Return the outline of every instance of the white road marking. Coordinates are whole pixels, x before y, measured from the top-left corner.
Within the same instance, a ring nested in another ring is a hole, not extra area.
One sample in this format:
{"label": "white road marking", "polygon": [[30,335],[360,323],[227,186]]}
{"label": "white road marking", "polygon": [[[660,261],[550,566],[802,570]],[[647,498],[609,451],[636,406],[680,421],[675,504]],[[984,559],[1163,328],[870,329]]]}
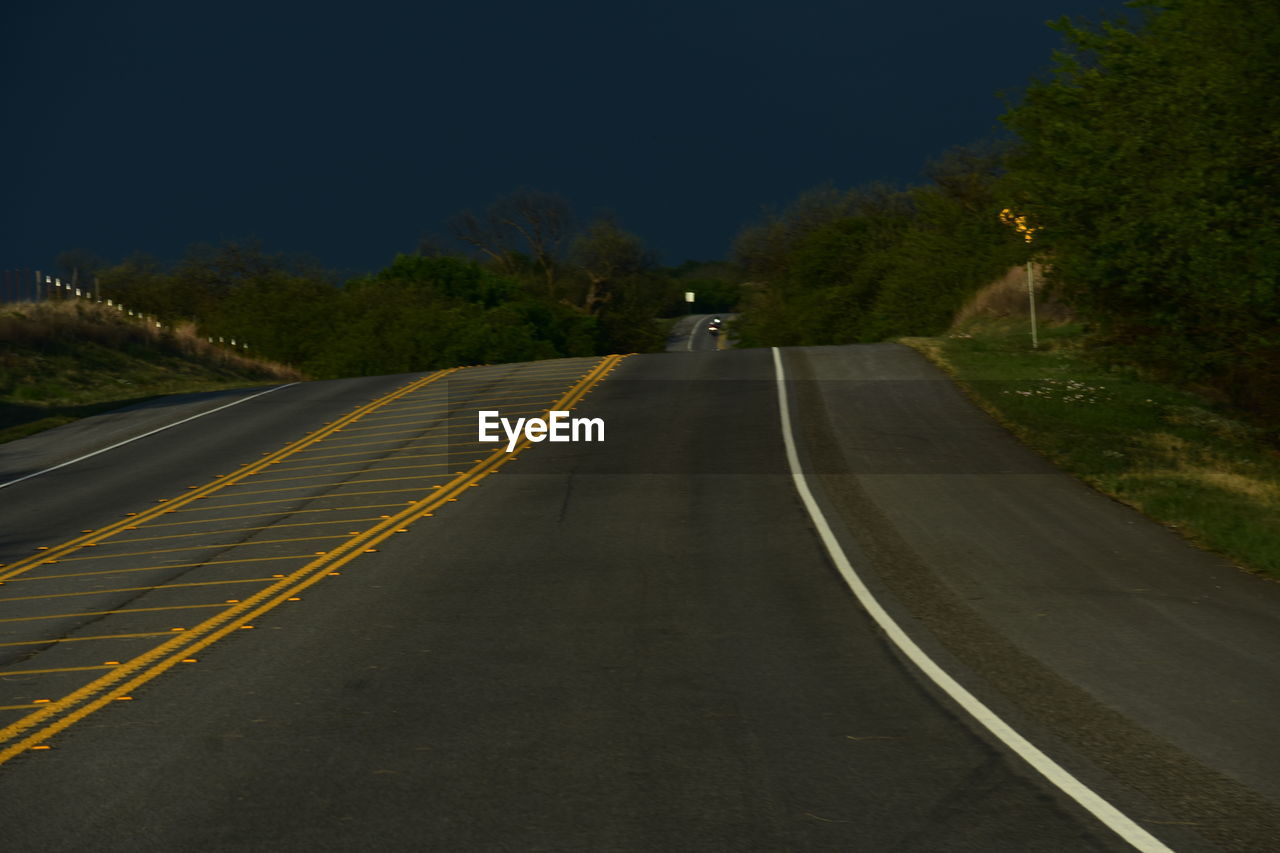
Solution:
{"label": "white road marking", "polygon": [[697,331],[701,324],[702,320],[695,321],[689,332],[687,350],[692,352],[693,350],[694,339]]}
{"label": "white road marking", "polygon": [[1173,853],[1170,849],[1055,762],[1016,731],[933,661],[906,633],[880,604],[858,575],[837,540],[809,488],[798,461],[786,393],[785,374],[779,348],[772,347],[782,433],[788,462],[794,484],[827,552],[858,601],[899,650],[923,673],[980,724],[1049,781],[1141,853]]}
{"label": "white road marking", "polygon": [[50,467],[0,484],[1,489],[29,479],[54,471],[147,437],[207,415],[220,411],[269,393],[299,384],[295,382],[268,389],[221,406],[186,418],[169,424],[98,450]]}

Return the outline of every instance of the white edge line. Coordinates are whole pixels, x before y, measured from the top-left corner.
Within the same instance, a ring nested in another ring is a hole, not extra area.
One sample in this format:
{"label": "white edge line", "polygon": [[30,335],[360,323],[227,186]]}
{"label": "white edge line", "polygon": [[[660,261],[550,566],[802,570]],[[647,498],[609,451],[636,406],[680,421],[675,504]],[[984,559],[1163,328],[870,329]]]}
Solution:
{"label": "white edge line", "polygon": [[1,489],[15,484],[65,467],[177,426],[207,415],[220,411],[269,393],[298,384],[295,382],[267,389],[216,408],[205,411],[136,436],[98,450],[50,467],[0,484]]}
{"label": "white edge line", "polygon": [[792,431],[785,384],[785,374],[779,348],[772,347],[781,424],[788,463],[796,489],[817,530],[825,548],[857,600],[900,651],[959,706],[1051,783],[1075,801],[1134,848],[1145,853],[1173,853],[1173,851],[1077,779],[1016,731],[933,661],[906,633],[880,604],[858,575],[839,544],[815,499],[800,468]]}

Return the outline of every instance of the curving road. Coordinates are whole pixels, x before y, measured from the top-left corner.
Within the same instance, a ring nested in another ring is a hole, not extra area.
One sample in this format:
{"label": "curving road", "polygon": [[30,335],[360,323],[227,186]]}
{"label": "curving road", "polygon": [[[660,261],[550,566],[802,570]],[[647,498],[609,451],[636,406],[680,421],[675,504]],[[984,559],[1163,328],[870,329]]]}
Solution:
{"label": "curving road", "polygon": [[666,347],[666,352],[710,352],[728,348],[728,343],[725,334],[712,335],[708,331],[711,320],[719,316],[726,324],[737,315],[729,313],[687,315],[678,319],[671,328]]}
{"label": "curving road", "polygon": [[[1279,587],[1242,574],[1051,469],[983,415],[913,351],[888,345],[691,353],[560,361],[290,386],[249,398],[174,401],[166,430],[105,450],[166,420],[154,407],[7,445],[0,470],[0,491],[0,812],[6,850],[325,850],[914,851],[1263,850],[1280,848]],[[1070,774],[1078,788],[1055,786],[920,669],[852,594],[838,567],[844,555],[889,618],[966,691]],[[477,409],[530,418],[550,407],[605,421],[605,442],[535,443],[511,455],[474,439]],[[785,405],[811,508],[801,499],[786,452],[779,405]],[[1133,828],[1107,826],[1085,788]]]}

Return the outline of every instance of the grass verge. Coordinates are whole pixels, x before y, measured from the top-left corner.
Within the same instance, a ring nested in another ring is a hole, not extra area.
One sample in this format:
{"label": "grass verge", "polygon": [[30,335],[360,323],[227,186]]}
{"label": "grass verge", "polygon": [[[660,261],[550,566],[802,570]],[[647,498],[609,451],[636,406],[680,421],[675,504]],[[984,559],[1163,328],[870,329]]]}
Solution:
{"label": "grass verge", "polygon": [[1204,399],[1192,393],[1143,376],[1130,367],[1105,363],[1078,326],[1063,325],[1043,330],[1039,349],[1031,350],[1026,321],[987,321],[944,337],[901,339],[951,374],[977,403],[1033,448],[1094,487],[1174,529],[1198,545],[1219,552],[1243,568],[1280,580],[1280,454],[1259,428],[1225,416]]}
{"label": "grass verge", "polygon": [[10,441],[84,417],[167,394],[220,390],[301,379],[297,371],[276,364],[254,360],[209,344],[188,328],[158,331],[154,325],[131,320],[103,306],[72,301],[5,306],[0,312],[0,442]]}

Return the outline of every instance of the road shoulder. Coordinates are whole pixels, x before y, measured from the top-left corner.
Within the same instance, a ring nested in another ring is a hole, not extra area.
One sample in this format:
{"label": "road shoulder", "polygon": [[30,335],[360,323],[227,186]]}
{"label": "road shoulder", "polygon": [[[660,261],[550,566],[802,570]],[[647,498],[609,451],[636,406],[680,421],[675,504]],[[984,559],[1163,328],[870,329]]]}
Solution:
{"label": "road shoulder", "polygon": [[1275,701],[1276,613],[1273,586],[1244,575],[1050,467],[962,397],[946,377],[904,346],[874,345],[786,351],[799,416],[798,431],[812,479],[843,525],[843,533],[907,622],[928,632],[923,643],[964,669],[979,693],[1057,742],[1134,795],[1198,826],[1197,833],[1228,849],[1262,849],[1280,835],[1280,814],[1277,810],[1270,713]]}

